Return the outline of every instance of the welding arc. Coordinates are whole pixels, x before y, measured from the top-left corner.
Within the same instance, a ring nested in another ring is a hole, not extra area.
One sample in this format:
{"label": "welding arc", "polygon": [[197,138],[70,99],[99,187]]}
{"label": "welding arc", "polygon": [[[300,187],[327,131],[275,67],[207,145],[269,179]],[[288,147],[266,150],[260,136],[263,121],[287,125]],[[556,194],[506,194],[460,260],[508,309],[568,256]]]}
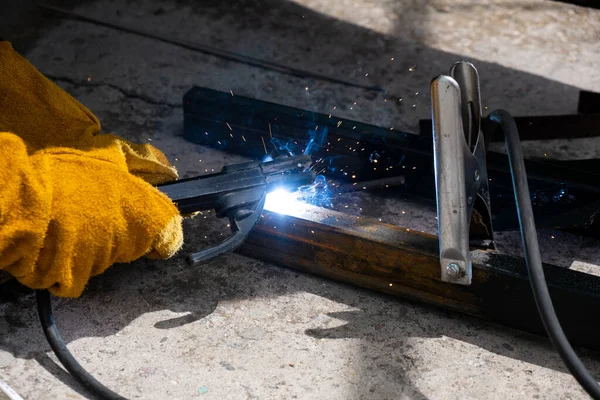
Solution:
{"label": "welding arc", "polygon": [[36,295],[39,315],[43,330],[47,340],[56,356],[69,373],[86,388],[103,400],[127,400],[126,398],[114,392],[98,381],[81,366],[68,349],[55,322],[51,306],[50,293],[45,290],[37,290]]}
{"label": "welding arc", "polygon": [[564,332],[556,315],[545,278],[541,258],[533,212],[522,150],[515,121],[507,111],[497,110],[490,114],[489,119],[494,122],[499,124],[504,134],[513,183],[524,253],[533,293],[540,317],[551,341],[572,375],[593,399],[600,400],[600,387],[575,353]]}
{"label": "welding arc", "polygon": [[317,73],[311,72],[269,61],[260,59],[246,55],[233,52],[202,44],[193,43],[179,39],[168,37],[147,31],[97,19],[57,7],[46,5],[38,5],[40,8],[58,15],[62,17],[74,19],[146,37],[181,47],[186,49],[216,56],[231,61],[302,78],[310,78],[340,84],[351,87],[365,89],[370,91],[383,92],[383,88],[377,85],[371,86],[354,83]]}

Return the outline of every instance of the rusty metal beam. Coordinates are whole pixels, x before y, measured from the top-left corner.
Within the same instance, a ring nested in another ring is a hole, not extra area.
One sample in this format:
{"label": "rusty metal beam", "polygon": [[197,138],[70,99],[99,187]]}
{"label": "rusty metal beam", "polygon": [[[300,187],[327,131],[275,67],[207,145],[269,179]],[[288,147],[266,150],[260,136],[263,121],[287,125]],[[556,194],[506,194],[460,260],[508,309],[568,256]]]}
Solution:
{"label": "rusty metal beam", "polygon": [[[493,251],[473,251],[473,283],[469,286],[448,284],[440,280],[438,245],[437,237],[382,223],[312,206],[306,206],[285,215],[265,210],[262,219],[238,252],[248,256],[354,285],[481,318],[532,333],[546,335],[533,299],[524,260]],[[592,316],[600,314],[600,278],[580,272],[545,264],[545,273],[557,314],[571,343],[600,350],[600,323]]]}

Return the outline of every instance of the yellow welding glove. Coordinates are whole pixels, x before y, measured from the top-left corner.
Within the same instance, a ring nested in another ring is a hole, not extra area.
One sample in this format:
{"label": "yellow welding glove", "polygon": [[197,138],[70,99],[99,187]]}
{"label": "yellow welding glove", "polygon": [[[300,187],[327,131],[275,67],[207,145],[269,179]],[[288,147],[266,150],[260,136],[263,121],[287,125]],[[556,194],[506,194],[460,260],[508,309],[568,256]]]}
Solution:
{"label": "yellow welding glove", "polygon": [[9,273],[26,286],[36,289],[48,289],[59,297],[79,297],[90,278],[103,272],[114,263],[127,263],[144,256],[155,258],[168,258],[178,251],[183,242],[182,219],[175,205],[153,185],[176,179],[178,174],[159,150],[147,144],[139,145],[124,140],[114,135],[100,133],[100,123],[92,113],[63,90],[48,80],[6,42],[0,42],[0,269]]}

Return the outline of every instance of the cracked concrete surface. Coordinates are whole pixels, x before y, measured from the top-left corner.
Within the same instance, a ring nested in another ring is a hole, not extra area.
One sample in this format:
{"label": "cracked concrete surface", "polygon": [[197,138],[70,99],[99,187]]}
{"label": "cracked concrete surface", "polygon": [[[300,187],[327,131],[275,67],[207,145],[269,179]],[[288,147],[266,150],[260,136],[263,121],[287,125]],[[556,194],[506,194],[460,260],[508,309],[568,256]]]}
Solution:
{"label": "cracked concrete surface", "polygon": [[[29,13],[13,11],[12,31],[1,33],[9,41],[12,36],[32,63],[97,114],[105,130],[136,141],[149,141],[163,150],[185,178],[214,171],[244,158],[199,146],[183,140],[181,98],[191,86],[198,85],[385,126],[415,131],[419,119],[430,117],[428,82],[458,59],[471,59],[480,70],[485,108],[506,108],[517,115],[575,113],[579,89],[600,90],[599,55],[600,11],[547,1],[519,0],[443,1],[273,0],[226,2],[208,1],[113,0],[72,2],[77,12],[194,42],[203,43],[364,84],[379,84],[386,90],[380,94],[313,79],[303,79],[243,65],[154,40],[79,21],[51,18],[32,8]],[[71,350],[95,377],[128,398],[146,399],[586,399],[547,340],[510,329],[314,277],[233,254],[201,266],[188,267],[182,255],[220,240],[227,228],[209,212],[185,224],[186,242],[183,252],[167,262],[145,260],[115,267],[92,281],[81,299],[54,301],[57,320]],[[25,291],[16,300],[0,303],[0,376],[27,399],[67,399],[92,398],[57,363],[40,330],[33,297]],[[352,193],[338,201],[346,211],[429,232],[436,227],[433,204]],[[599,242],[549,230],[540,231],[545,259],[565,267],[585,263],[589,271],[596,272],[600,263]],[[560,153],[554,143],[530,143],[527,152],[532,157],[550,151],[558,158],[599,157],[600,146],[596,140],[566,142]],[[600,377],[600,360],[595,352],[577,349],[594,375]],[[503,233],[498,240],[506,251],[519,252],[518,234]],[[15,9],[34,2],[14,2]]]}
{"label": "cracked concrete surface", "polygon": [[60,76],[54,76],[49,74],[45,74],[46,77],[58,84],[62,83],[66,83],[78,88],[84,87],[87,88],[93,88],[104,87],[113,89],[121,93],[125,98],[140,100],[150,105],[165,106],[173,108],[181,108],[183,107],[181,103],[171,103],[163,101],[159,101],[151,98],[145,95],[128,90],[126,90],[114,84],[106,83],[92,82],[90,77],[86,82],[79,82],[71,78]]}

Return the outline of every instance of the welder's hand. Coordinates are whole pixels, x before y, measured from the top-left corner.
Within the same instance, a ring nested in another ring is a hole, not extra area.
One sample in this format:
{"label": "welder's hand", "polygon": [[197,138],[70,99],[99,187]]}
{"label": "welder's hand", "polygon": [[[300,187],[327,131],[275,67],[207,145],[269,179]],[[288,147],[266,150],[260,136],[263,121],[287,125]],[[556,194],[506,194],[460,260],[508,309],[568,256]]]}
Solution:
{"label": "welder's hand", "polygon": [[0,268],[14,276],[23,284],[33,289],[48,289],[57,296],[70,297],[80,296],[91,276],[100,274],[113,264],[130,262],[141,257],[164,258],[172,256],[182,245],[182,219],[174,203],[151,185],[177,179],[177,172],[159,150],[149,145],[137,145],[110,134],[100,134],[100,124],[94,115],[64,91],[41,75],[33,66],[13,51],[9,44],[0,41]]}
{"label": "welder's hand", "polygon": [[79,297],[90,277],[101,273],[114,263],[130,262],[145,255],[150,257],[163,258],[172,256],[182,244],[181,217],[170,199],[142,179],[130,174],[118,144],[114,143],[96,150],[83,151],[66,148],[57,148],[39,151],[29,156],[23,141],[15,135],[0,132],[0,267],[30,288],[47,288],[56,296]]}

